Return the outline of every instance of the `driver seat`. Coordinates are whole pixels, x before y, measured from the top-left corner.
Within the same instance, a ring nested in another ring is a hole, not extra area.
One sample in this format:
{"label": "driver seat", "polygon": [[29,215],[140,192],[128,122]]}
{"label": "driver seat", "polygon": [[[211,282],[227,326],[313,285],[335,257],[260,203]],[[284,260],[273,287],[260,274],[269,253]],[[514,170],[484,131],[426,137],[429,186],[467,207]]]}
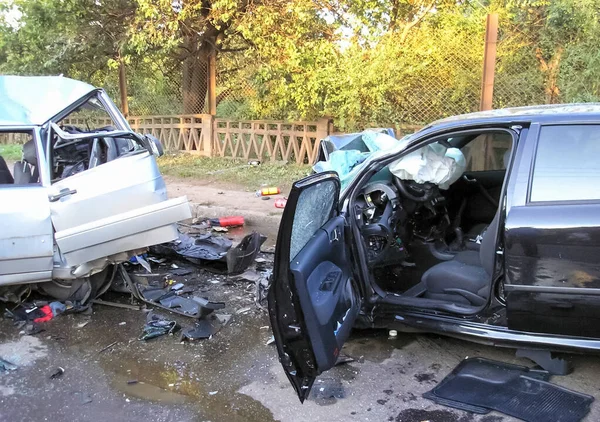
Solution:
{"label": "driver seat", "polygon": [[424,294],[426,298],[446,301],[473,306],[482,306],[487,302],[489,294],[489,288],[494,270],[500,212],[498,211],[482,237],[480,251],[466,251],[458,253],[452,260],[438,263],[425,272],[422,277],[422,282],[426,290]]}

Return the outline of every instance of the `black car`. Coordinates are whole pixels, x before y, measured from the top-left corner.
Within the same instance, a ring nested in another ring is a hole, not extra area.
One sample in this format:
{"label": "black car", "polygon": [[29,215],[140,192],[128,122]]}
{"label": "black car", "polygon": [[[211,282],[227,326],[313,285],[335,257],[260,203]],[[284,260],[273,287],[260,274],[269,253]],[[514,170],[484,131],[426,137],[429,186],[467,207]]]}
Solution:
{"label": "black car", "polygon": [[398,147],[372,154],[352,172],[343,190],[337,172],[319,172],[295,183],[288,198],[278,236],[273,277],[269,293],[269,312],[281,363],[301,400],[306,398],[317,375],[333,367],[352,328],[388,328],[403,331],[432,332],[487,344],[527,349],[586,352],[600,350],[600,103],[527,107],[475,113],[440,120],[397,142]]}

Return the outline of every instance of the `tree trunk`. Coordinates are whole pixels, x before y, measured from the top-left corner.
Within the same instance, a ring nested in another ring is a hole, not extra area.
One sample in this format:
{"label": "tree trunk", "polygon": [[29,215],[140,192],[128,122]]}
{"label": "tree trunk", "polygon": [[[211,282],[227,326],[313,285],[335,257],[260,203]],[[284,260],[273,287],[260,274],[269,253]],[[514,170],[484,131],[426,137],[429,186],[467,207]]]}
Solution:
{"label": "tree trunk", "polygon": [[197,114],[206,112],[206,103],[208,68],[208,57],[199,53],[197,54],[188,56],[182,63],[182,86],[184,114]]}

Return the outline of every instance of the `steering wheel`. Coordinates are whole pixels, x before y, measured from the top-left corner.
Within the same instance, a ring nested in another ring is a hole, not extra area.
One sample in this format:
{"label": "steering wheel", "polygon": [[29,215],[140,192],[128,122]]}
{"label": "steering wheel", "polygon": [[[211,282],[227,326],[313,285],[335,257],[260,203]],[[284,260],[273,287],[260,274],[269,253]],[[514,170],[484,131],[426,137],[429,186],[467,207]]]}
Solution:
{"label": "steering wheel", "polygon": [[433,197],[435,190],[435,185],[430,183],[426,183],[420,184],[413,181],[402,180],[394,176],[394,181],[397,188],[398,188],[402,195],[416,202],[425,202],[429,201]]}

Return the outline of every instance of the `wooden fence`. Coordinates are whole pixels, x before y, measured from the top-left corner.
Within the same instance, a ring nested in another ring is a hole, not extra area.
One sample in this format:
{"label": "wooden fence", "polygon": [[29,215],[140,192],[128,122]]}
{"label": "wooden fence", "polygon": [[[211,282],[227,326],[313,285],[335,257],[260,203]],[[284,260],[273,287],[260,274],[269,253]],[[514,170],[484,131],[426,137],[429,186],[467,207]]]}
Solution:
{"label": "wooden fence", "polygon": [[[256,159],[262,161],[284,161],[302,164],[313,164],[317,158],[320,140],[335,132],[331,119],[321,119],[317,121],[305,121],[293,122],[262,120],[241,120],[221,119],[209,114],[196,114],[192,115],[152,116],[129,117],[128,121],[133,131],[145,134],[151,134],[160,140],[166,151],[182,151],[210,157],[226,157],[247,160]],[[91,125],[95,128],[110,126],[114,123],[108,118],[93,118],[93,122],[86,118],[74,117],[62,120],[61,125],[71,125],[85,128]],[[419,128],[411,127],[395,128],[398,137],[408,132],[412,132]],[[8,141],[0,137],[0,143]]]}

